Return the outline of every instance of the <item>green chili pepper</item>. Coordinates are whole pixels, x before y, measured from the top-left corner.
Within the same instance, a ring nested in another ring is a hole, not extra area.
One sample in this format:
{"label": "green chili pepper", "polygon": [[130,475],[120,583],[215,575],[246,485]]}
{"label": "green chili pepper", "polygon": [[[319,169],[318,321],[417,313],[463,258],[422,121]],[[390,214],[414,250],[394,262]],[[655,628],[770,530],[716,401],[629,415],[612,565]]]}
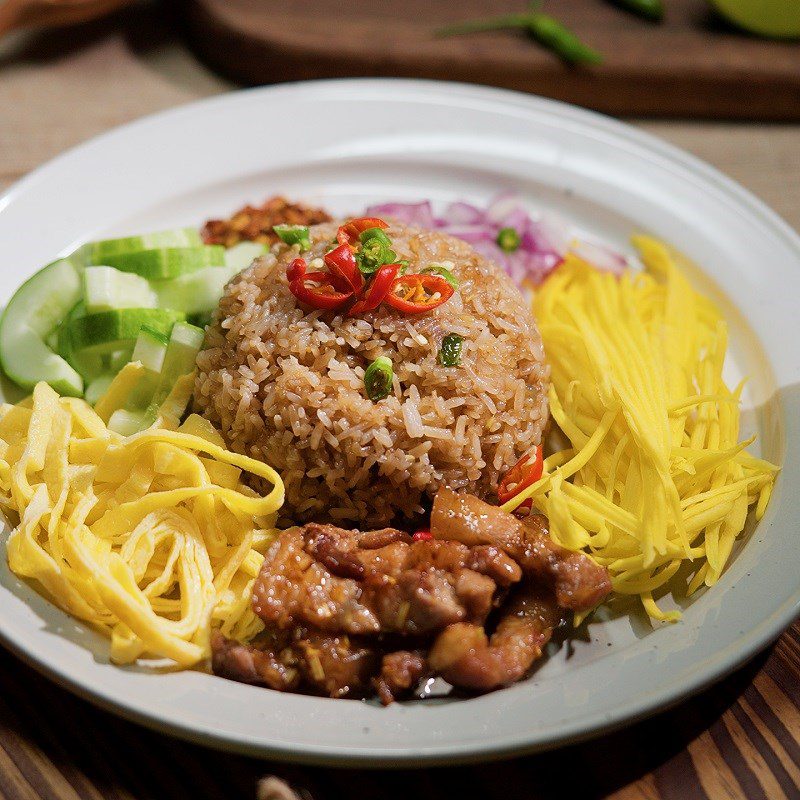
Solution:
{"label": "green chili pepper", "polygon": [[372,274],[385,264],[395,263],[396,255],[391,248],[391,241],[380,228],[370,228],[360,234],[361,247],[356,257],[359,268],[363,274]]}
{"label": "green chili pepper", "polygon": [[458,290],[459,286],[459,282],[455,275],[449,270],[443,266],[438,264],[433,264],[423,269],[420,274],[430,273],[437,274],[444,278],[447,282],[454,290]]}
{"label": "green chili pepper", "polygon": [[378,401],[388,397],[392,389],[393,371],[392,361],[387,357],[381,356],[374,360],[365,371],[364,380],[365,387],[368,398],[374,401]]}
{"label": "green chili pepper", "polygon": [[463,337],[455,333],[451,333],[444,337],[438,355],[438,360],[441,365],[447,367],[455,367],[460,365],[461,361],[461,354],[463,341]]}
{"label": "green chili pepper", "polygon": [[365,229],[360,235],[359,238],[362,244],[372,241],[376,241],[382,243],[387,247],[391,247],[391,241],[382,229],[377,227]]}
{"label": "green chili pepper", "polygon": [[517,251],[521,243],[521,238],[517,230],[511,227],[507,227],[500,230],[496,238],[497,245],[505,252],[510,253]]}
{"label": "green chili pepper", "polygon": [[649,20],[658,22],[662,20],[664,15],[664,9],[662,0],[611,0],[612,3],[616,5],[632,12]]}
{"label": "green chili pepper", "polygon": [[504,15],[487,19],[471,20],[444,27],[435,31],[435,35],[441,37],[507,29],[520,29],[525,31],[540,43],[547,47],[569,64],[596,64],[602,62],[602,54],[582,43],[579,38],[555,18],[537,11],[532,7],[528,12]]}
{"label": "green chili pepper", "polygon": [[310,249],[311,244],[309,234],[309,229],[307,226],[283,224],[279,224],[272,227],[274,231],[282,241],[289,245],[294,245],[296,244],[300,246],[301,251]]}

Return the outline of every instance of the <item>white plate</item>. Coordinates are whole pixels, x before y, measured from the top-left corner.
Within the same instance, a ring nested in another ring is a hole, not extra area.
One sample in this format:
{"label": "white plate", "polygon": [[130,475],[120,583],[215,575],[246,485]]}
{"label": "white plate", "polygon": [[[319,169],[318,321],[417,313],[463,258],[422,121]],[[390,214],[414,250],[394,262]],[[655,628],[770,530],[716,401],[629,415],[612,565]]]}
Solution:
{"label": "white plate", "polygon": [[0,636],[7,645],[59,683],[122,715],[190,739],[258,755],[317,762],[412,765],[471,759],[547,748],[632,721],[697,691],[753,655],[792,621],[800,606],[796,531],[800,504],[798,455],[800,410],[800,240],[775,214],[737,185],[698,160],[622,124],[576,108],[505,91],[434,82],[361,80],[307,83],[235,93],[160,114],[106,134],[54,160],[16,185],[0,201],[0,298],[6,298],[35,269],[90,238],[201,222],[277,192],[353,212],[374,200],[429,197],[442,201],[463,197],[482,201],[501,188],[519,189],[534,207],[560,209],[584,228],[625,248],[630,232],[643,229],[673,242],[703,267],[692,278],[721,304],[732,329],[732,373],[750,374],[744,426],[758,433],[761,452],[784,466],[768,512],[717,585],[688,606],[681,623],[652,630],[639,619],[595,620],[584,636],[551,656],[527,682],[475,699],[399,703],[385,709],[374,704],[282,694],[221,680],[202,673],[155,674],[108,665],[105,641],[54,608],[8,573],[5,557],[0,560]]}

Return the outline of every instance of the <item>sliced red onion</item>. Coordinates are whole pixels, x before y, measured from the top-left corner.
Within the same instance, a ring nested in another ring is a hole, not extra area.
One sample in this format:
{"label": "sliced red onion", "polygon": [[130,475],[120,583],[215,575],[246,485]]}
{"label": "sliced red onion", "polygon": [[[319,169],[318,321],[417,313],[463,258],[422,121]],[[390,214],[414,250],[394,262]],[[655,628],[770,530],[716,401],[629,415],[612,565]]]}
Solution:
{"label": "sliced red onion", "polygon": [[[435,216],[430,200],[413,203],[390,202],[371,206],[365,210],[365,215],[392,217],[404,223],[447,233],[471,244],[475,250],[490,259],[507,272],[520,287],[528,281],[538,285],[560,264],[566,254],[571,250],[599,268],[619,274],[628,264],[624,256],[597,242],[576,241],[574,231],[567,221],[555,214],[542,215],[534,219],[529,214],[522,198],[514,192],[509,191],[496,195],[484,209],[463,201],[451,202],[440,216]],[[500,230],[507,227],[513,228],[519,232],[521,239],[520,247],[512,253],[505,252],[497,244],[497,237]]]}
{"label": "sliced red onion", "polygon": [[524,239],[530,237],[530,243],[525,248],[544,253],[552,253],[562,256],[567,253],[574,238],[570,224],[561,217],[555,214],[542,215],[538,220],[531,222],[524,235]]}
{"label": "sliced red onion", "polygon": [[522,198],[514,192],[510,191],[505,191],[497,195],[490,201],[486,211],[486,217],[488,222],[493,223],[501,227],[511,227],[511,225],[506,224],[506,220],[520,210],[527,216]]}
{"label": "sliced red onion", "polygon": [[462,201],[458,201],[448,205],[444,211],[443,218],[449,225],[472,225],[485,224],[486,220],[486,212],[478,207]]}
{"label": "sliced red onion", "polygon": [[573,243],[571,251],[600,270],[605,270],[620,275],[628,266],[627,259],[617,252],[602,244],[592,241],[580,240]]}
{"label": "sliced red onion", "polygon": [[447,225],[440,228],[450,235],[472,244],[483,242],[496,243],[496,234],[489,228],[485,225]]}
{"label": "sliced red onion", "polygon": [[440,227],[439,220],[434,216],[431,201],[422,201],[417,203],[408,203],[392,202],[375,205],[368,207],[365,212],[365,216],[386,216],[394,218],[407,224],[415,225],[429,229],[435,229]]}

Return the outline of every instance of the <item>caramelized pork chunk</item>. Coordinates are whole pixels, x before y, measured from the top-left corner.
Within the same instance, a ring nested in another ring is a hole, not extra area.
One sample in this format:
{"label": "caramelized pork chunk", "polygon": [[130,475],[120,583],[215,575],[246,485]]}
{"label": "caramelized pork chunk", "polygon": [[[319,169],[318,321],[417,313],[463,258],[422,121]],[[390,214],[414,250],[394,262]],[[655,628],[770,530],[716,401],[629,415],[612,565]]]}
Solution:
{"label": "caramelized pork chunk", "polygon": [[417,636],[437,632],[450,624],[463,620],[483,624],[494,604],[497,587],[507,587],[521,578],[521,568],[502,549],[490,546],[469,547],[458,542],[414,541],[407,533],[391,530],[363,533],[313,523],[283,533],[268,552],[254,590],[254,609],[267,625],[283,630],[299,624],[330,632],[367,635],[391,632]]}
{"label": "caramelized pork chunk", "polygon": [[471,495],[458,494],[445,488],[438,491],[434,501],[431,517],[431,532],[436,539],[460,542],[468,546],[489,545],[499,547],[515,560],[526,575],[552,586],[559,606],[572,610],[589,610],[602,601],[612,590],[607,571],[583,553],[569,551],[554,543],[549,537],[546,517],[535,515],[520,519]]}
{"label": "caramelized pork chunk", "polygon": [[550,541],[545,518],[534,516],[521,520],[474,497],[440,489],[434,501],[430,539],[421,539],[392,528],[363,532],[314,523],[284,531],[267,552],[253,591],[253,610],[264,621],[265,631],[248,645],[229,641],[217,634],[212,641],[214,672],[229,678],[284,691],[304,691],[336,697],[362,697],[374,690],[384,704],[414,691],[422,679],[438,674],[454,685],[475,691],[488,691],[517,681],[525,676],[569,611],[591,609],[611,591],[607,572],[582,553],[569,552]]}
{"label": "caramelized pork chunk", "polygon": [[448,627],[435,641],[428,656],[431,669],[453,685],[479,691],[488,691],[520,680],[540,656],[553,631],[564,622],[564,613],[550,592],[527,583],[519,588],[503,611],[494,633],[489,637],[481,626],[468,623],[458,623]]}
{"label": "caramelized pork chunk", "polygon": [[298,628],[290,633],[276,636],[266,631],[247,645],[227,639],[217,633],[212,639],[212,666],[215,674],[237,681],[260,685],[281,691],[303,691],[335,697],[363,696],[370,687],[370,681],[380,667],[380,652],[373,647],[346,636],[333,636]]}

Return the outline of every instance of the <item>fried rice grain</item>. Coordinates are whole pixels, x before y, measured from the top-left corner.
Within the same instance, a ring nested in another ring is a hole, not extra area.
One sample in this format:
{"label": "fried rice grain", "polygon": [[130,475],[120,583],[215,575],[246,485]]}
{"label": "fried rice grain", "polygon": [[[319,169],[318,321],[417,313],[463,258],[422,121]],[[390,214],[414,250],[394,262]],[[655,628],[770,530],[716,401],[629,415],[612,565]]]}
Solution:
{"label": "fried rice grain", "polygon": [[[289,290],[285,270],[298,248],[279,244],[229,283],[212,323],[199,359],[194,404],[219,427],[230,448],[269,463],[281,473],[286,489],[285,514],[296,522],[318,519],[361,526],[379,526],[424,513],[426,500],[442,485],[492,498],[500,476],[541,439],[547,419],[548,373],[540,337],[527,303],[505,273],[456,238],[395,223],[387,230],[399,259],[409,261],[408,273],[420,272],[429,265],[445,263],[461,282],[452,298],[432,312],[407,316],[385,305],[356,318],[301,306]],[[366,368],[380,355],[390,358],[394,368],[393,393],[377,403],[366,398],[363,381]],[[312,250],[303,255],[316,270],[335,237],[337,222],[311,227]],[[443,338],[452,332],[464,337],[460,366],[443,367],[437,357]]]}

